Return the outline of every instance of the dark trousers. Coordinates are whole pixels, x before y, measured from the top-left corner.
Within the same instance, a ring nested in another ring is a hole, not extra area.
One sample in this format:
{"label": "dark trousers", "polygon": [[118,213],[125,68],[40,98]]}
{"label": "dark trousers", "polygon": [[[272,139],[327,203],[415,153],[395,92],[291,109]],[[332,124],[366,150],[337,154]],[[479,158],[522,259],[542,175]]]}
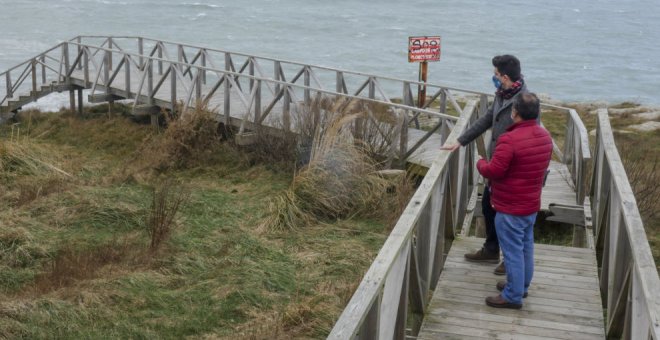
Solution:
{"label": "dark trousers", "polygon": [[483,246],[485,250],[491,253],[499,253],[500,249],[499,243],[495,227],[495,220],[496,212],[491,205],[491,200],[490,198],[491,194],[490,190],[490,186],[486,186],[483,193],[482,198],[482,211],[484,216],[485,224],[486,239]]}

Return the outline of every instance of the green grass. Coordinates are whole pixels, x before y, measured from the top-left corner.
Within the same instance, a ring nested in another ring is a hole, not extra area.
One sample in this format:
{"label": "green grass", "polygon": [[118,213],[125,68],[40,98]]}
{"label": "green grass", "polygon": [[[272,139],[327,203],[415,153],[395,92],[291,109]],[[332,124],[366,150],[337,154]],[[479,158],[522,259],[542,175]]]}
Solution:
{"label": "green grass", "polygon": [[[356,219],[322,223],[294,231],[265,232],[259,227],[272,197],[289,187],[292,174],[262,165],[251,165],[228,145],[220,145],[207,164],[196,164],[191,168],[168,169],[149,176],[124,176],[123,172],[148,140],[161,137],[152,133],[148,126],[140,126],[120,117],[92,116],[82,120],[64,114],[46,118],[34,113],[30,125],[29,139],[18,143],[31,143],[49,151],[54,165],[74,176],[55,189],[46,191],[42,179],[5,171],[0,182],[2,196],[11,200],[0,208],[0,219],[3,224],[0,234],[0,338],[182,338],[186,337],[235,338],[322,338],[326,336],[388,234],[385,221]],[[158,253],[151,253],[144,224],[151,200],[149,188],[153,179],[172,177],[184,182],[191,192],[191,199],[181,210],[172,236]],[[77,254],[74,261],[90,261],[98,266],[92,271],[59,286],[51,279],[54,261],[70,250]],[[0,128],[0,143],[8,143],[12,132],[5,126]],[[28,188],[38,193],[21,200],[15,198]],[[120,252],[110,259],[103,249],[114,247]],[[27,121],[19,125],[27,132]]]}

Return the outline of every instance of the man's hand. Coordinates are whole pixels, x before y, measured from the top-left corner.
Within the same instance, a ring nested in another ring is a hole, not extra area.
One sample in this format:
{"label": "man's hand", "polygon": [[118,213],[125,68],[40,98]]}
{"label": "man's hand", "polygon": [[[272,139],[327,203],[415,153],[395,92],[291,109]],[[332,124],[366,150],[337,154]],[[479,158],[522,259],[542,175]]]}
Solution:
{"label": "man's hand", "polygon": [[453,144],[446,144],[444,145],[439,149],[444,150],[448,150],[452,151],[456,150],[461,147],[461,144],[459,143],[455,143]]}

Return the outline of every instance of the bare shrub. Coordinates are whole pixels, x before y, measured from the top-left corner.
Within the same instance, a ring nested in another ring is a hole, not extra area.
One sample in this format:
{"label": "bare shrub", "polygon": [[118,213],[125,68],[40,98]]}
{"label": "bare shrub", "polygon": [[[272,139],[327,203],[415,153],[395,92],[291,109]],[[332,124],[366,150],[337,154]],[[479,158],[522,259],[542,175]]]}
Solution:
{"label": "bare shrub", "polygon": [[181,185],[171,180],[167,180],[152,188],[152,201],[150,209],[145,225],[147,232],[150,237],[150,250],[154,251],[158,250],[162,243],[168,239],[175,225],[175,217],[180,208],[189,200],[190,194],[188,190]]}
{"label": "bare shrub", "polygon": [[642,146],[640,151],[640,145],[633,140],[628,139],[623,136],[617,136],[617,142],[624,167],[630,184],[635,196],[640,214],[645,222],[649,222],[658,216],[658,211],[660,211],[660,204],[657,198],[660,196],[660,187],[656,184],[660,182],[660,173],[658,155],[645,148]]}

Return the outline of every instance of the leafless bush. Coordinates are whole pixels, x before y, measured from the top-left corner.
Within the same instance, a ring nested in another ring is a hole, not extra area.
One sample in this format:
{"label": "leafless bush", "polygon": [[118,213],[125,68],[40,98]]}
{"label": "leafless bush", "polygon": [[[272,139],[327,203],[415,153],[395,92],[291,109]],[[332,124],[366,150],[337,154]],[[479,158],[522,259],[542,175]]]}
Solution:
{"label": "leafless bush", "polygon": [[180,208],[189,200],[190,194],[188,190],[181,185],[171,180],[167,180],[152,188],[152,201],[145,225],[151,241],[150,245],[150,249],[154,251],[158,250],[161,244],[168,239],[175,225],[175,217]]}
{"label": "leafless bush", "polygon": [[640,145],[619,135],[617,141],[619,146],[621,158],[630,184],[635,196],[640,214],[645,222],[650,221],[657,216],[660,210],[660,206],[658,198],[660,195],[660,187],[656,184],[660,182],[660,173],[658,163],[658,155],[648,150],[640,150]]}

